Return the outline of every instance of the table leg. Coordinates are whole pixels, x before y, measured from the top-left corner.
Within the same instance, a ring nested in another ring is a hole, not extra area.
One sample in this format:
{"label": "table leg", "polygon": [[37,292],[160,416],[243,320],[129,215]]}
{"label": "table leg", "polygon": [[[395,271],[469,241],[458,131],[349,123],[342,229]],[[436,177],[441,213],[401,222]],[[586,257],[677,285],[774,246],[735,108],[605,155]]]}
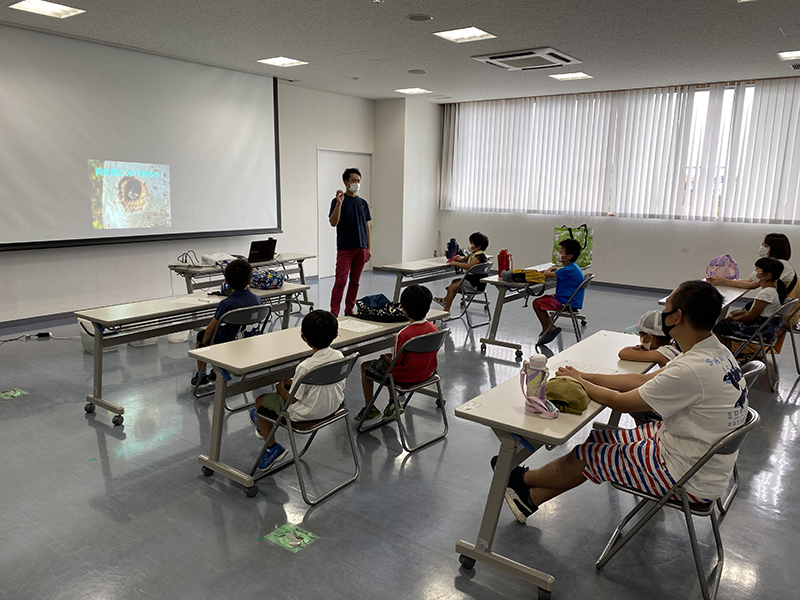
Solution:
{"label": "table leg", "polygon": [[399,302],[400,295],[404,273],[395,273],[396,277],[396,281],[393,298],[393,302]]}
{"label": "table leg", "polygon": [[216,377],[212,422],[210,436],[210,447],[208,455],[200,455],[197,460],[202,466],[203,475],[210,476],[216,472],[246,487],[252,487],[254,478],[220,461],[221,448],[227,391],[227,381],[219,369],[215,367]]}
{"label": "table leg", "polygon": [[[299,273],[301,284],[305,285],[306,281],[304,273],[304,260],[298,261]],[[309,306],[311,310],[315,309],[313,303],[308,300],[308,291],[302,291],[303,298],[303,302],[300,304],[305,304]]]}
{"label": "table leg", "polygon": [[478,561],[508,573],[538,586],[547,595],[552,591],[555,581],[554,577],[495,553],[491,549],[504,499],[508,479],[512,469],[532,454],[530,450],[523,448],[517,452],[517,442],[509,432],[494,430],[501,442],[498,458],[483,515],[476,544],[471,544],[460,539],[456,545],[456,551],[462,556],[461,563],[466,568],[471,568]]}
{"label": "table leg", "polygon": [[291,311],[292,301],[293,296],[288,294],[285,298],[285,308],[282,320],[282,329],[289,329]]}
{"label": "table leg", "polygon": [[[497,340],[496,335],[500,320],[503,306],[506,300],[506,295],[509,289],[505,287],[497,287],[498,296],[488,337],[484,338],[480,338],[481,346],[481,351],[485,351],[487,344],[492,345],[496,345],[510,348],[516,350],[515,354],[516,358],[522,358],[522,346],[519,344]],[[521,297],[518,292],[514,292],[517,294],[513,299]]]}
{"label": "table leg", "polygon": [[604,430],[619,429],[619,424],[621,417],[622,413],[616,410],[612,410],[608,420],[606,423],[593,422],[593,429],[598,430]]}
{"label": "table leg", "polygon": [[108,410],[117,414],[111,421],[116,425],[122,424],[123,420],[124,408],[117,404],[102,399],[103,354],[103,331],[97,324],[93,324],[95,332],[94,339],[94,363],[93,386],[93,393],[86,397],[87,403],[84,408],[87,413],[91,413],[95,411],[95,406]]}
{"label": "table leg", "polygon": [[194,292],[193,283],[193,277],[192,275],[188,273],[184,273],[183,275],[188,294],[192,294]]}

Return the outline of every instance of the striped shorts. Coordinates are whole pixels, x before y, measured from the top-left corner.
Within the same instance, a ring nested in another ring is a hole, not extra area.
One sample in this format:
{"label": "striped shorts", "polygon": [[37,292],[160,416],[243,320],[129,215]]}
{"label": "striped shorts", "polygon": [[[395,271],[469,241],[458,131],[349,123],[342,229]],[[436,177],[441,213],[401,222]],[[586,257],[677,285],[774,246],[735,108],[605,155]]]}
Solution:
{"label": "striped shorts", "polygon": [[[675,483],[660,457],[660,449],[655,437],[663,422],[651,422],[632,429],[604,430],[592,431],[588,439],[574,449],[575,456],[586,462],[583,474],[590,480],[598,484],[606,481],[619,483],[658,496],[663,496]],[[689,500],[694,503],[705,503],[711,500],[699,499],[689,493]]]}

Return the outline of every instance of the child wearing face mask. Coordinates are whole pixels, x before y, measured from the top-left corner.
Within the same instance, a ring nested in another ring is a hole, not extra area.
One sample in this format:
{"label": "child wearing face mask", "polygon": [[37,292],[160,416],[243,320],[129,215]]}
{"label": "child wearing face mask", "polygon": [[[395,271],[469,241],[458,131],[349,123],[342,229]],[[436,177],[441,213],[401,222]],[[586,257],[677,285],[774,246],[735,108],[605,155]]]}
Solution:
{"label": "child wearing face mask", "polygon": [[[781,233],[771,233],[766,235],[758,251],[759,258],[770,258],[777,259],[782,264],[783,268],[780,278],[786,286],[786,293],[791,295],[797,284],[797,276],[793,268],[788,261],[791,257],[791,246],[787,236]],[[710,277],[706,280],[713,285],[725,285],[738,288],[755,289],[761,287],[753,271],[749,279],[731,280],[720,277]]]}
{"label": "child wearing face mask", "polygon": [[775,317],[786,297],[786,286],[781,278],[783,267],[780,261],[772,258],[761,258],[756,261],[754,274],[760,284],[760,289],[749,310],[734,311],[731,315],[716,324],[713,331],[724,345],[732,350],[733,341],[729,336],[744,337],[749,337],[768,320],[769,324],[762,332],[763,339],[770,342],[774,340],[781,326],[781,317]]}
{"label": "child wearing face mask", "polygon": [[672,343],[670,338],[664,335],[661,322],[661,310],[652,310],[643,314],[635,327],[635,332],[639,335],[640,345],[623,348],[619,353],[619,359],[640,362],[656,362],[661,368],[680,354],[680,350]]}
{"label": "child wearing face mask", "polygon": [[[580,286],[584,279],[583,271],[575,263],[581,253],[581,245],[577,240],[569,238],[560,242],[557,260],[562,266],[551,267],[544,272],[545,279],[556,278],[555,294],[544,295],[536,298],[533,302],[533,308],[542,326],[542,330],[536,345],[550,344],[561,332],[561,327],[554,327],[547,311],[559,311]],[[581,290],[576,295],[571,304],[572,308],[581,309],[585,292]]]}
{"label": "child wearing face mask", "polygon": [[[467,257],[456,256],[448,262],[466,271],[478,264],[487,262],[488,259],[484,252],[488,247],[489,241],[488,237],[480,232],[474,232],[469,238],[471,252]],[[445,311],[449,311],[458,289],[461,284],[462,279],[465,279],[464,286],[465,290],[471,293],[483,293],[486,284],[480,282],[481,277],[474,275],[467,275],[463,278],[454,279],[446,288],[446,296],[433,298],[433,301],[441,305]]]}

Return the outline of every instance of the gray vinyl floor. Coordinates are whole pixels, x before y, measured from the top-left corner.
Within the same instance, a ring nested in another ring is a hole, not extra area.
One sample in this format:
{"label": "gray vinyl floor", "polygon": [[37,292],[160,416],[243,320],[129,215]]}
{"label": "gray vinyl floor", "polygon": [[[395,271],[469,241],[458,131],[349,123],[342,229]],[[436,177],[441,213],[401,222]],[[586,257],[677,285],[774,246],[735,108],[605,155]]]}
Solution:
{"label": "gray vinyl floor", "polygon": [[[448,323],[453,335],[439,359],[451,424],[447,439],[410,456],[403,452],[393,424],[357,437],[362,469],[358,481],[311,510],[302,501],[295,472],[289,468],[261,482],[255,499],[224,478],[202,476],[196,457],[208,450],[211,399],[194,399],[188,386],[192,370],[188,342],[124,348],[106,354],[105,396],[126,406],[125,425],[114,427],[107,412],[85,415],[83,406],[92,384],[92,359],[75,339],[8,342],[0,345],[0,389],[20,388],[28,393],[0,403],[0,599],[260,598],[453,599],[536,598],[536,587],[480,564],[472,571],[461,570],[454,549],[457,539],[475,540],[491,476],[489,461],[499,445],[489,429],[454,418],[453,408],[518,373],[512,351],[493,347],[482,357],[478,340],[487,327],[468,332],[461,321]],[[662,512],[600,572],[593,566],[615,526],[634,501],[611,488],[587,483],[545,506],[522,527],[504,506],[495,541],[495,550],[557,577],[553,598],[632,599],[701,598],[684,521],[676,511]],[[751,394],[751,404],[762,414],[762,426],[749,437],[739,460],[743,486],[721,527],[726,557],[719,598],[795,598],[798,579],[794,567],[800,523],[793,494],[800,490],[798,424],[798,381],[788,343],[780,357],[780,389],[772,395],[763,376]],[[587,335],[602,329],[623,330],[656,305],[659,295],[594,286],[586,297]],[[341,429],[318,436],[304,462],[312,487],[348,474],[346,435]],[[222,459],[248,470],[260,447],[245,412],[227,416]],[[533,313],[519,302],[506,306],[499,337],[522,342],[528,354],[538,330]],[[285,523],[298,524],[320,537],[296,554],[262,538]],[[0,329],[2,340],[27,332],[50,331],[61,338],[79,335],[72,321],[54,321],[33,326]],[[436,424],[423,402],[408,411],[416,435],[431,433]],[[393,277],[376,273],[364,275],[361,294],[392,291]],[[713,564],[714,548],[710,524],[701,519],[697,530],[708,568]],[[348,381],[347,400],[352,410],[363,402],[356,372]],[[570,450],[571,446],[536,453],[527,463],[535,467]],[[312,298],[327,308],[331,280],[313,285]],[[567,326],[552,350],[576,343]]]}

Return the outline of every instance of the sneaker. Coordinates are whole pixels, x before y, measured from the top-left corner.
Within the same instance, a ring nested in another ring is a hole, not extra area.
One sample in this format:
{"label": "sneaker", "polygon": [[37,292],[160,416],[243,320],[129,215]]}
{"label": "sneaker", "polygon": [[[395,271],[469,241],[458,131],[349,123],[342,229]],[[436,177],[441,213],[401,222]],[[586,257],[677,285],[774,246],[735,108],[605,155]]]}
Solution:
{"label": "sneaker", "polygon": [[216,371],[213,371],[213,370],[207,374],[209,375],[207,376],[209,381],[216,381]]}
{"label": "sneaker", "polygon": [[256,416],[257,410],[256,408],[252,408],[249,412],[249,417],[251,422],[255,428],[255,436],[259,439],[264,439],[260,431],[259,424]]}
{"label": "sneaker", "polygon": [[258,465],[258,471],[264,471],[266,470],[275,463],[280,461],[288,454],[288,450],[287,450],[279,444],[277,442],[275,445],[267,449]]}
{"label": "sneaker", "polygon": [[[524,473],[528,471],[528,467],[520,465],[516,467],[511,471],[510,477],[519,476],[524,476]],[[494,455],[490,461],[493,472],[495,469],[498,458],[498,455]]]}
{"label": "sneaker", "polygon": [[432,300],[443,308],[444,308],[445,304],[445,299],[442,297],[434,297]]}
{"label": "sneaker", "polygon": [[201,386],[209,384],[209,378],[206,373],[202,373],[197,372],[191,379],[191,385],[194,386],[198,385],[198,378],[199,380],[199,385]]}
{"label": "sneaker", "polygon": [[508,485],[505,496],[506,501],[519,523],[525,524],[528,517],[532,515],[538,508],[530,499],[530,487],[524,482],[523,473],[512,473]]}
{"label": "sneaker", "polygon": [[[394,402],[390,402],[387,406],[383,413],[383,419],[389,419],[396,417],[396,408]],[[400,414],[403,414],[404,410],[401,404],[400,410]]]}
{"label": "sneaker", "polygon": [[562,331],[560,327],[555,328],[551,329],[545,334],[541,338],[538,345],[546,345],[552,342]]}
{"label": "sneaker", "polygon": [[373,405],[370,410],[368,414],[366,414],[366,406],[362,408],[356,416],[354,421],[360,422],[364,420],[368,421],[376,418],[381,416],[381,412]]}

